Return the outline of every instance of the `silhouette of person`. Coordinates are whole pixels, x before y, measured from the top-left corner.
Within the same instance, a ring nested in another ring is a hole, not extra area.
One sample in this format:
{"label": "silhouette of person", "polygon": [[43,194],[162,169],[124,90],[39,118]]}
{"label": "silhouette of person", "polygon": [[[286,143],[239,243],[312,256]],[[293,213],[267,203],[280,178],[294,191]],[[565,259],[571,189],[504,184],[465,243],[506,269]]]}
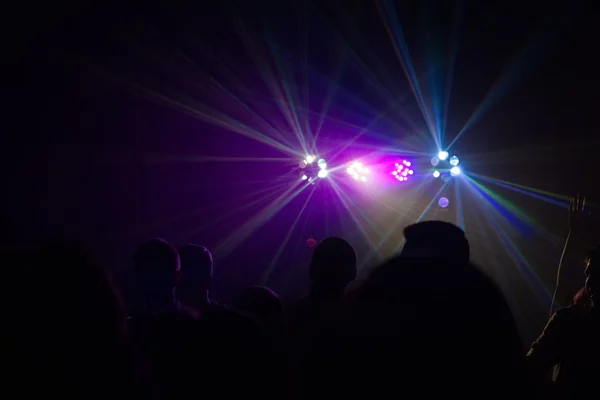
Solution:
{"label": "silhouette of person", "polygon": [[598,297],[600,293],[600,247],[595,247],[589,251],[585,264],[585,287],[590,300],[590,305],[574,304],[568,307],[557,310],[547,324],[539,338],[534,342],[526,357],[531,376],[534,382],[541,386],[545,378],[555,366],[559,366],[554,371],[555,389],[559,398],[595,397],[599,394],[598,377],[600,377],[600,314],[598,304]]}
{"label": "silhouette of person", "polygon": [[577,195],[570,201],[568,216],[569,233],[564,251],[562,264],[564,267],[559,272],[559,285],[556,289],[555,298],[555,302],[558,308],[567,306],[572,303],[573,296],[581,287],[581,269],[582,255],[586,253],[589,249],[596,245],[597,241],[600,236],[600,212],[592,211],[591,207],[585,197]]}
{"label": "silhouette of person", "polygon": [[3,361],[11,366],[5,374],[3,389],[10,391],[10,385],[16,384],[15,392],[23,396],[34,395],[42,385],[46,393],[73,398],[107,398],[133,388],[133,368],[128,350],[127,335],[124,312],[120,298],[107,272],[96,262],[88,251],[76,244],[65,242],[53,242],[32,251],[21,259],[22,265],[5,265],[10,268],[18,268],[21,296],[20,301],[10,300],[12,310],[4,313],[4,342],[10,344],[10,351],[3,351]]}
{"label": "silhouette of person", "polygon": [[303,398],[305,375],[305,363],[310,354],[314,339],[323,335],[327,332],[329,336],[335,336],[336,332],[343,329],[347,314],[344,293],[347,286],[357,275],[357,256],[352,246],[346,240],[336,237],[328,237],[316,246],[309,266],[309,276],[311,284],[309,296],[290,307],[288,314],[288,326],[290,353],[290,365],[292,381],[290,387],[292,391],[290,395],[296,398]]}
{"label": "silhouette of person", "polygon": [[407,226],[404,230],[404,234],[406,241],[401,253],[402,256],[413,257],[427,257],[441,259],[458,263],[468,263],[470,258],[470,246],[463,230],[455,225],[444,221],[425,221]]}
{"label": "silhouette of person", "polygon": [[[352,295],[350,323],[334,337],[321,336],[316,343],[316,356],[309,365],[308,396],[323,392],[340,397],[385,397],[418,391],[421,397],[449,396],[456,395],[465,398],[480,397],[480,387],[491,387],[502,396],[517,390],[523,392],[523,370],[522,345],[514,319],[504,298],[492,281],[469,262],[469,244],[462,230],[454,225],[439,221],[429,221],[408,226],[405,230],[406,243],[401,253],[373,270]],[[355,381],[348,385],[348,378],[360,370]],[[325,372],[336,370],[335,378]]]}
{"label": "silhouette of person", "polygon": [[210,290],[212,286],[213,278],[213,259],[209,250],[203,246],[192,244],[187,244],[180,247],[179,251],[181,263],[181,277],[177,291],[179,300],[185,305],[201,312],[205,312],[219,306],[214,302],[210,299]]}
{"label": "silhouette of person", "polygon": [[175,248],[164,240],[160,239],[154,239],[140,245],[134,255],[134,269],[142,294],[145,305],[144,313],[149,315],[177,308],[178,304],[175,294],[175,289],[177,285],[180,266],[180,260],[179,255]]}
{"label": "silhouette of person", "polygon": [[[445,258],[398,256],[376,268],[356,290],[351,307],[351,322],[344,332],[325,341],[321,336],[320,351],[334,353],[328,358],[322,357],[307,370],[311,371],[316,364],[319,373],[312,373],[312,379],[319,383],[309,394],[328,392],[340,397],[351,396],[387,397],[418,391],[420,396],[429,397],[458,395],[463,398],[479,398],[481,387],[494,388],[495,393],[487,396],[500,398],[515,391],[524,392],[522,346],[515,321],[503,296],[490,279],[469,263],[454,263]],[[357,370],[357,379],[348,386],[347,381]],[[336,370],[335,377],[323,373]]]}
{"label": "silhouette of person", "polygon": [[319,320],[327,319],[336,315],[343,304],[345,290],[348,284],[355,279],[357,272],[357,257],[353,248],[346,240],[336,237],[328,237],[316,246],[309,266],[310,290],[308,297],[301,301],[290,311],[294,318],[299,318],[303,325],[312,319]]}

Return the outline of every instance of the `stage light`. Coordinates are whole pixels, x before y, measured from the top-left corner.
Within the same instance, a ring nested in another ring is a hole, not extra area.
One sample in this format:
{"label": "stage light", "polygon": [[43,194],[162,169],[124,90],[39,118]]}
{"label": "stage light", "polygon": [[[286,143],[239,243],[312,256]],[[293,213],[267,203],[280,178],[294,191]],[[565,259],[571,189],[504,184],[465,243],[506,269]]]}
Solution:
{"label": "stage light", "polygon": [[438,205],[442,208],[446,208],[449,204],[449,200],[445,197],[441,197],[438,202]]}
{"label": "stage light", "polygon": [[350,167],[347,168],[347,172],[353,179],[363,181],[361,182],[366,182],[368,179],[368,175],[370,174],[370,170],[360,162],[356,161],[352,163],[351,163]]}
{"label": "stage light", "polygon": [[314,161],[316,157],[311,155],[309,155],[305,158],[304,162],[307,164],[311,164]]}
{"label": "stage light", "polygon": [[407,181],[409,177],[415,173],[411,168],[411,161],[404,160],[394,164],[394,170],[390,173],[399,181]]}
{"label": "stage light", "polygon": [[447,151],[440,151],[437,155],[431,158],[431,164],[438,169],[433,172],[434,178],[441,178],[444,182],[448,182],[451,178],[460,175],[461,169],[458,167],[459,161],[458,157],[454,155],[450,156]]}
{"label": "stage light", "polygon": [[300,163],[300,179],[314,185],[319,178],[324,178],[328,176],[327,165],[325,160],[314,155],[307,155]]}

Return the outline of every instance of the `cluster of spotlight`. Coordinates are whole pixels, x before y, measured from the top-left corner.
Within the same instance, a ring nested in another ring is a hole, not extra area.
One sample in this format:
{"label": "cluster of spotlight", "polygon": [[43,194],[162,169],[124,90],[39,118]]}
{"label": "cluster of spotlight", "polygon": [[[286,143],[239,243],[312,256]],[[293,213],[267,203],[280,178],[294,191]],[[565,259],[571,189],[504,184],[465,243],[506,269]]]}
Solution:
{"label": "cluster of spotlight", "polygon": [[410,168],[411,166],[411,162],[404,160],[402,161],[394,164],[395,168],[391,173],[398,181],[407,181],[409,177],[410,176],[414,174],[414,171]]}
{"label": "cluster of spotlight", "polygon": [[[301,175],[301,179],[312,183],[319,178],[326,178],[328,175],[327,164],[325,160],[321,158],[317,160],[317,156],[310,155],[300,162],[300,168],[303,169]],[[317,169],[314,168],[315,162],[316,161]]]}
{"label": "cluster of spotlight", "polygon": [[370,174],[370,170],[360,162],[359,161],[355,161],[347,168],[347,172],[353,179],[363,181],[361,182],[366,182],[368,179],[368,175]]}
{"label": "cluster of spotlight", "polygon": [[[451,177],[455,177],[461,174],[461,170],[459,166],[458,168],[459,161],[458,157],[454,156],[449,157],[449,153],[446,151],[440,151],[437,156],[431,159],[431,163],[433,167],[437,167],[441,162],[445,162],[447,161],[450,166],[449,173]],[[434,170],[433,175],[434,178],[438,178],[441,176],[447,179],[448,175],[444,174],[445,171],[438,170]]]}
{"label": "cluster of spotlight", "polygon": [[[316,180],[320,178],[326,178],[329,174],[327,162],[323,159],[313,155],[309,155],[299,163],[301,180],[310,183],[315,184]],[[374,171],[362,162],[357,160],[347,164],[346,172],[354,181],[367,182],[372,180],[373,173],[379,171],[379,167],[374,167]],[[409,160],[402,160],[395,163],[391,172],[396,181],[403,182],[408,181],[410,177],[414,174],[414,170],[411,168],[412,164]]]}

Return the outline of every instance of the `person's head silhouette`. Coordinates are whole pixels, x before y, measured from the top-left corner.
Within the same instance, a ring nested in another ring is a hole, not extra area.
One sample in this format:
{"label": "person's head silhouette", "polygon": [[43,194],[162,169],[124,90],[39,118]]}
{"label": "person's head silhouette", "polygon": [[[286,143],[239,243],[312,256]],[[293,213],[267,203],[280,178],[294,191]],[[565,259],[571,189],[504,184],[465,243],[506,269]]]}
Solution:
{"label": "person's head silhouette", "polygon": [[177,284],[180,267],[180,263],[179,256],[175,248],[164,240],[160,239],[154,239],[140,245],[134,255],[134,266],[136,275],[141,288],[148,311],[153,312],[159,311],[174,305],[175,301],[173,292]]}
{"label": "person's head silhouette", "polygon": [[456,226],[450,223],[442,221],[426,221],[407,226],[404,230],[404,234],[406,242],[400,255],[411,257],[425,257],[442,259],[457,263],[468,263],[470,258],[470,249],[468,241],[463,230]]}
{"label": "person's head silhouette", "polygon": [[600,246],[597,246],[589,251],[588,256],[586,260],[586,264],[585,275],[586,275],[585,288],[587,292],[591,302],[593,306],[598,306],[598,297],[600,293]]}
{"label": "person's head silhouette", "polygon": [[355,279],[357,272],[357,256],[352,246],[346,240],[336,237],[328,237],[318,244],[314,251],[310,265],[309,271],[313,292],[336,294],[343,292],[348,284]]}
{"label": "person's head silhouette", "polygon": [[192,244],[187,244],[180,247],[179,251],[181,263],[181,279],[178,293],[181,301],[193,307],[200,307],[209,303],[208,292],[211,289],[213,276],[213,259],[209,250],[203,246]]}

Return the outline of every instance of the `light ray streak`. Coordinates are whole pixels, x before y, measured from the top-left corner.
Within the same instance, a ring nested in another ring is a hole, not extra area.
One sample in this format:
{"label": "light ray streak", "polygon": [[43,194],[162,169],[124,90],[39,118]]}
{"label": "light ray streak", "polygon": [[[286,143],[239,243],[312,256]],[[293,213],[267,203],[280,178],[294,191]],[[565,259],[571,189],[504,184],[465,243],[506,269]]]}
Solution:
{"label": "light ray streak", "polygon": [[393,2],[387,0],[383,0],[383,9],[379,1],[376,2],[381,15],[383,22],[392,42],[395,52],[401,65],[427,125],[434,141],[439,148],[441,148],[429,111],[422,94],[418,80],[417,75],[408,52],[408,47],[405,41],[403,32],[398,22],[393,20],[389,15],[397,15]]}
{"label": "light ray streak", "polygon": [[[229,208],[229,211],[223,212],[219,211],[215,218],[210,218],[199,227],[181,234],[175,241],[182,241],[199,233],[211,230],[212,228],[220,225],[229,219],[242,212],[264,203],[268,201],[278,194],[277,193],[289,185],[289,183],[285,183],[276,186],[246,194],[245,196],[236,199],[236,204]],[[206,210],[204,210],[196,214],[206,213]]]}
{"label": "light ray streak", "polygon": [[[493,230],[499,238],[508,251],[507,253],[513,261],[519,268],[518,269],[537,290],[547,304],[550,304],[551,299],[549,290],[542,284],[540,278],[530,266],[524,256],[519,250],[516,244],[512,241],[508,235],[502,228],[496,220],[497,215],[504,220],[506,220],[505,215],[501,214],[494,207],[490,207],[491,213],[487,212],[488,218],[486,219],[490,222],[494,229]],[[483,200],[482,204],[487,204],[490,206],[489,202],[490,198],[486,196],[485,192],[481,188],[476,185],[469,185],[468,187],[479,199]]]}
{"label": "light ray streak", "polygon": [[333,100],[334,96],[339,86],[335,82],[340,78],[343,70],[341,61],[343,57],[342,50],[345,47],[339,46],[339,50],[337,50],[336,56],[336,60],[333,77],[330,82],[327,86],[327,90],[323,99],[323,105],[317,124],[315,131],[315,135],[313,139],[313,146],[316,146],[322,127],[325,121]]}
{"label": "light ray streak", "polygon": [[[369,81],[382,97],[387,101],[393,101],[395,96],[390,87],[383,84],[377,77],[384,75],[388,78],[387,81],[393,81],[385,69],[378,69],[376,72],[372,70],[350,46],[346,43],[344,43],[347,50],[357,64],[360,71]],[[371,49],[372,47],[370,43],[366,43],[363,36],[357,31],[355,22],[349,18],[345,18],[344,23],[349,32],[353,34],[350,39],[350,43],[357,43],[362,45],[361,50],[364,50],[367,54],[368,59],[372,60],[376,60],[377,58],[376,54]],[[412,119],[407,119],[407,122],[416,128],[417,126]],[[343,35],[339,30],[334,28],[339,37],[343,37]],[[376,65],[380,65],[382,63],[376,63]]]}
{"label": "light ray streak", "polygon": [[393,108],[394,104],[391,104],[390,106],[378,114],[368,125],[355,135],[349,140],[345,142],[345,145],[341,147],[339,151],[335,153],[335,154],[332,158],[334,159],[347,149],[348,147],[352,145],[369,130],[369,128],[379,121]]}
{"label": "light ray streak", "polygon": [[464,215],[463,210],[462,203],[462,199],[461,195],[460,186],[462,184],[462,180],[461,179],[454,181],[455,185],[455,193],[456,207],[459,227],[464,231],[465,227]]}
{"label": "light ray streak", "polygon": [[[385,231],[380,237],[377,243],[372,248],[365,258],[365,264],[371,261],[376,256],[380,256],[381,252],[380,250],[391,237],[393,235],[398,232],[398,228],[408,217],[412,212],[414,207],[398,209],[397,205],[393,207],[375,197],[372,193],[367,192],[367,196],[369,199],[389,212],[389,217],[396,216],[392,222],[391,226],[386,226]],[[386,222],[390,222],[390,218],[386,218]]]}
{"label": "light ray streak", "polygon": [[[275,55],[273,58],[280,81],[284,96],[288,105],[288,122],[291,127],[295,128],[294,131],[300,144],[306,153],[313,152],[314,148],[309,147],[304,137],[304,131],[300,122],[298,113],[295,102],[292,95],[292,86],[288,83],[289,81],[286,77],[283,68],[282,62]],[[271,49],[271,53],[275,53],[272,48]]]}
{"label": "light ray streak", "polygon": [[462,7],[464,6],[460,0],[456,5],[452,32],[449,38],[449,61],[448,63],[449,67],[446,74],[446,81],[444,101],[443,116],[441,131],[441,138],[440,143],[443,143],[447,125],[448,114],[453,82],[457,56],[458,52],[460,31],[463,11]]}
{"label": "light ray streak", "polygon": [[555,37],[558,32],[557,28],[553,33],[539,29],[528,40],[511,60],[508,64],[504,72],[496,80],[486,94],[481,102],[450,144],[446,147],[449,149],[464,133],[470,129],[492,108],[529,72],[533,69],[542,58],[542,53],[547,50],[552,42],[548,37],[550,33]]}
{"label": "light ray streak", "polygon": [[[557,236],[551,233],[545,229],[532,218],[530,217],[514,205],[476,180],[470,177],[466,173],[460,176],[462,176],[484,196],[488,202],[499,209],[504,210],[503,217],[514,227],[522,233],[525,233],[524,228],[531,228],[542,237],[555,245],[557,244],[559,240]],[[525,226],[520,222],[525,222],[527,226]]]}
{"label": "light ray streak", "polygon": [[[301,145],[305,155],[309,149],[307,148],[298,125],[297,120],[290,105],[287,100],[288,94],[284,90],[276,79],[277,75],[270,64],[266,61],[268,58],[265,53],[259,51],[257,47],[252,41],[242,22],[238,21],[237,27],[239,31],[240,38],[257,67],[257,69],[269,91],[274,98],[278,99],[277,103],[282,114],[288,123],[298,141]],[[272,60],[277,64],[277,59]]]}
{"label": "light ray streak", "polygon": [[416,221],[416,222],[420,222],[424,220],[425,217],[430,210],[433,205],[438,199],[440,195],[445,189],[448,184],[448,182],[444,182],[443,184],[436,194],[428,204],[425,208],[424,210],[419,216]]}
{"label": "light ray streak", "polygon": [[[471,232],[480,232],[477,235],[477,240],[481,239],[483,242],[483,248],[487,256],[483,265],[478,263],[483,269],[488,268],[488,264],[494,270],[493,277],[496,281],[500,281],[500,285],[508,300],[510,301],[511,307],[521,320],[525,320],[525,316],[522,307],[519,306],[515,296],[509,296],[514,290],[511,283],[512,274],[506,273],[506,266],[500,264],[499,260],[501,256],[497,255],[498,246],[492,246],[490,238],[490,229],[485,223],[488,218],[488,212],[483,209],[484,202],[476,201],[476,207],[470,209],[473,213],[472,218],[468,221],[475,221],[476,229],[473,230],[469,228],[467,235]],[[501,240],[500,235],[496,232],[494,232],[497,238]],[[505,250],[503,256],[509,254]],[[512,256],[508,255],[509,259]]]}
{"label": "light ray streak", "polygon": [[[399,227],[404,221],[400,216],[403,214],[395,213],[399,218],[392,222],[391,226],[387,228],[385,234],[380,238],[379,243],[375,246],[371,252],[367,257],[368,260],[372,259],[375,254],[376,250],[375,249],[380,247],[384,245],[390,238],[393,234],[397,232]],[[420,194],[424,189],[427,184],[430,184],[431,180],[422,180],[419,184],[414,191],[416,195]],[[406,210],[406,217],[413,213],[414,207],[415,209],[418,205],[416,201],[410,209],[410,212]],[[397,247],[399,248],[403,245],[404,241],[404,237],[403,236],[400,242]]]}
{"label": "light ray streak", "polygon": [[[363,221],[366,222],[376,233],[378,230],[378,228],[374,226],[367,216],[345,192],[335,181],[331,181],[333,190],[337,195],[345,209],[352,219],[356,226],[362,236],[369,244],[374,245],[368,233],[364,228],[362,222]],[[357,213],[355,215],[354,209]],[[358,218],[361,217],[362,221]]]}
{"label": "light ray streak", "polygon": [[[308,9],[308,5],[304,4],[300,17],[303,18],[304,23],[299,24],[305,29],[302,29],[303,37],[303,57],[301,67],[302,65],[303,89],[303,109],[310,109],[310,89],[308,77]],[[311,148],[315,149],[316,144],[312,132],[307,113],[303,113],[304,127],[304,131],[309,139]]]}
{"label": "light ray streak", "polygon": [[236,96],[216,79],[196,63],[181,50],[177,49],[178,52],[181,57],[207,76],[210,82],[222,93],[258,121],[265,126],[270,128],[269,130],[271,134],[273,134],[286,145],[292,147],[290,144],[285,142],[289,139],[276,129],[276,127],[271,124],[270,121],[264,118],[251,108],[246,103]]}
{"label": "light ray streak", "polygon": [[207,156],[198,156],[171,154],[146,154],[113,154],[104,156],[112,161],[123,163],[133,163],[142,162],[148,164],[186,163],[219,162],[225,162],[229,163],[240,162],[269,162],[284,163],[295,162],[298,158],[270,157],[257,157]]}
{"label": "light ray streak", "polygon": [[551,204],[566,208],[569,204],[571,197],[557,194],[525,186],[510,182],[488,177],[482,175],[469,172],[469,175],[493,184],[527,195]]}
{"label": "light ray streak", "polygon": [[[202,105],[205,110],[190,110],[182,100],[176,100],[165,95],[144,87],[143,85],[122,79],[120,79],[113,74],[107,73],[104,70],[104,75],[112,76],[113,79],[120,80],[132,88],[144,94],[154,100],[162,101],[166,105],[186,113],[195,117],[199,117],[215,125],[223,127],[232,131],[265,143],[273,145],[276,141],[227,115]],[[214,84],[225,94],[240,105],[255,118],[257,118],[279,137],[282,137],[281,133],[240,100],[235,97],[232,93],[227,91],[221,84],[207,73],[209,79]],[[171,73],[175,66],[165,63],[165,58],[161,57],[145,48],[137,41],[133,38],[130,38],[129,42],[136,46],[137,50],[144,53],[146,58],[151,58],[156,63],[167,67],[171,66]],[[215,123],[215,121],[210,115],[211,111],[214,114],[220,114],[222,118],[222,123]],[[181,57],[185,57],[190,63],[194,62],[177,48],[174,53]],[[293,148],[287,146],[283,143],[280,143],[280,149],[287,148],[287,152],[294,151]],[[180,98],[187,98],[190,104],[197,103],[192,99],[180,93]],[[245,126],[249,132],[246,133],[238,131],[240,126]],[[227,119],[230,121],[229,126],[224,125]],[[237,129],[231,128],[236,125]]]}
{"label": "light ray streak", "polygon": [[265,272],[262,279],[262,285],[266,286],[270,277],[278,262],[280,257],[289,241],[290,237],[295,231],[297,226],[300,219],[303,215],[305,210],[313,196],[314,192],[314,188],[310,192],[306,200],[302,206],[297,216],[292,224],[289,228],[288,231],[281,244],[274,255],[272,260]]}
{"label": "light ray streak", "polygon": [[311,184],[309,183],[304,184],[297,188],[294,181],[294,185],[287,190],[266,206],[251,219],[244,224],[232,235],[220,243],[214,251],[220,256],[224,255],[234,249],[254,232],[266,223],[270,219],[272,218],[294,198]]}
{"label": "light ray streak", "polygon": [[220,127],[267,145],[288,154],[298,157],[304,156],[295,150],[290,148],[236,120],[218,111],[212,110],[205,106],[201,109],[195,108],[176,99],[152,90],[137,83],[138,82],[129,81],[106,71],[100,71],[103,75],[115,80],[123,83],[140,94],[145,94],[148,98],[199,119],[211,123],[216,126]]}

